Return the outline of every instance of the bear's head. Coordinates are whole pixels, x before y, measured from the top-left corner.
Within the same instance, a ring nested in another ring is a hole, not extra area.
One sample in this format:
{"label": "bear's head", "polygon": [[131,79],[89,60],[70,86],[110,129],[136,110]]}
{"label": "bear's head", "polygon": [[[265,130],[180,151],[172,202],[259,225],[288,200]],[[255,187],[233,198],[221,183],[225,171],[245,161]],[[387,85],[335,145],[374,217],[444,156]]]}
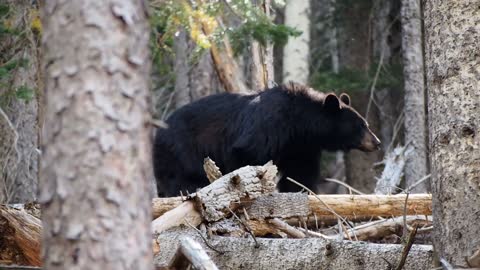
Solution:
{"label": "bear's head", "polygon": [[366,152],[371,152],[379,149],[381,143],[375,134],[371,131],[367,122],[351,105],[350,97],[347,94],[343,93],[338,98],[334,93],[329,93],[324,97],[323,102],[324,110],[331,116],[329,116],[331,128],[330,137],[332,141],[326,148],[326,150],[344,150],[357,149]]}

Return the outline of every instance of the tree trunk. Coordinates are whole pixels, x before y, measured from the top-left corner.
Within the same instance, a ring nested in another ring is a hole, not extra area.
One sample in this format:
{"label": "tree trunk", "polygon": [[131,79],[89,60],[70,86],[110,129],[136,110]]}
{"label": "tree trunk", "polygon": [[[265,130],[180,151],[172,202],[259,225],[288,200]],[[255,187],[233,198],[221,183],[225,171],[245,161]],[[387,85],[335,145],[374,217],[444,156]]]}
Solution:
{"label": "tree trunk", "polygon": [[[409,143],[412,147],[412,151],[406,160],[405,167],[405,178],[407,187],[411,186],[418,180],[428,174],[427,166],[426,123],[424,77],[424,71],[422,41],[422,28],[420,0],[402,0],[401,16],[402,18],[402,40],[404,71],[405,102],[404,106],[405,118],[404,122],[405,128],[405,143]],[[425,182],[415,189],[416,192],[427,192],[427,186]]]}
{"label": "tree trunk", "polygon": [[465,265],[464,257],[469,256],[480,247],[479,227],[480,213],[480,133],[480,92],[478,86],[480,63],[480,49],[478,41],[480,37],[480,14],[478,10],[478,1],[471,0],[459,1],[449,1],[427,0],[425,4],[425,39],[428,100],[432,180],[434,228],[434,244],[440,256],[455,265]]}
{"label": "tree trunk", "polygon": [[42,11],[44,30],[43,37],[45,57],[44,62],[47,96],[44,148],[44,159],[41,170],[41,190],[38,198],[42,205],[44,269],[152,269],[151,236],[149,226],[151,215],[147,180],[150,168],[150,134],[148,128],[148,77],[150,73],[150,63],[148,50],[149,34],[145,8],[140,2],[112,0],[104,1],[52,1],[46,1]]}
{"label": "tree trunk", "polygon": [[223,92],[223,90],[217,76],[210,51],[209,50],[205,52],[193,63],[191,59],[195,46],[194,42],[188,37],[188,33],[184,30],[180,30],[174,41],[175,57],[175,72],[176,76],[175,85],[174,108],[178,108],[198,99],[202,97],[221,92]]}
{"label": "tree trunk", "polygon": [[294,81],[305,85],[309,80],[309,54],[310,32],[310,0],[302,0],[298,1],[288,0],[285,7],[285,24],[303,32],[300,37],[290,38],[284,48],[283,59],[283,82]]}
{"label": "tree trunk", "polygon": [[[375,68],[380,64],[383,70],[388,67],[392,62],[393,52],[389,41],[395,33],[392,28],[391,14],[393,7],[392,1],[375,0],[373,5],[372,38],[373,63],[376,63]],[[374,88],[374,97],[377,101],[375,105],[369,101],[370,105],[378,107],[378,115],[380,123],[379,137],[382,143],[382,147],[385,152],[392,141],[395,119],[395,108],[393,100],[393,91],[395,90],[390,87],[379,87],[377,82]]]}
{"label": "tree trunk", "polygon": [[[34,8],[29,1],[14,1],[10,0],[3,2],[12,9],[11,16],[12,29],[16,28],[24,30],[25,35],[2,35],[0,49],[4,63],[16,61],[20,63],[23,58],[27,60],[26,66],[19,65],[11,71],[12,78],[7,78],[3,83],[11,87],[0,88],[0,144],[0,203],[25,202],[35,200],[37,191],[38,175],[38,152],[37,148],[39,137],[38,118],[38,89],[37,84],[38,68],[38,57],[36,36],[32,31],[30,24],[35,19],[31,12]],[[30,100],[25,100],[18,97],[20,91],[27,91],[34,96]]]}
{"label": "tree trunk", "polygon": [[[337,1],[337,6],[342,5],[337,10],[337,15],[341,24],[338,25],[339,64],[341,69],[353,69],[357,71],[367,71],[371,64],[370,27],[369,20],[372,4],[368,1],[356,1],[348,5],[341,1]],[[381,160],[382,154],[380,151],[369,153],[354,150],[349,152],[345,155],[345,168],[347,182],[355,188],[366,193],[372,193],[375,188],[375,178],[376,174],[373,168],[373,164]],[[365,115],[367,106],[370,96],[370,92],[363,89],[352,89],[351,97],[353,106],[360,114]],[[373,105],[369,112],[368,121],[374,132],[378,133],[381,127],[377,108]]]}
{"label": "tree trunk", "polygon": [[[273,45],[271,42],[267,42],[266,46],[262,46],[257,40],[253,40],[250,46],[249,63],[249,69],[247,73],[250,75],[250,84],[251,90],[256,91],[261,91],[274,86],[275,80],[274,76],[273,51]],[[264,12],[266,16],[271,17],[271,7],[270,0],[253,0],[252,3]]]}

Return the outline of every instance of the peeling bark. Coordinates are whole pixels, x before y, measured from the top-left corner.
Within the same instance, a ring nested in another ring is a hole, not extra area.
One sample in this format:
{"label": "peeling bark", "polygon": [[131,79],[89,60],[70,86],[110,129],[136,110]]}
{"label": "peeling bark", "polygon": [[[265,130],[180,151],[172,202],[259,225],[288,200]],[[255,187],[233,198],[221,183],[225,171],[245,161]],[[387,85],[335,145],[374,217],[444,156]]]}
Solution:
{"label": "peeling bark", "polygon": [[454,265],[465,266],[466,262],[464,258],[471,256],[480,246],[479,230],[480,208],[480,93],[479,89],[480,51],[479,43],[480,37],[480,18],[478,0],[450,1],[426,0],[424,9],[425,19],[425,59],[427,78],[429,121],[432,181],[434,228],[434,244],[439,256]]}
{"label": "peeling bark", "polygon": [[45,2],[42,12],[44,30],[43,37],[47,105],[45,114],[44,157],[41,170],[41,188],[38,201],[42,204],[44,265],[46,269],[151,269],[152,248],[149,226],[151,216],[149,199],[150,139],[148,109],[148,94],[150,67],[148,44],[149,34],[145,8],[141,2],[113,0],[62,1],[50,0]]}

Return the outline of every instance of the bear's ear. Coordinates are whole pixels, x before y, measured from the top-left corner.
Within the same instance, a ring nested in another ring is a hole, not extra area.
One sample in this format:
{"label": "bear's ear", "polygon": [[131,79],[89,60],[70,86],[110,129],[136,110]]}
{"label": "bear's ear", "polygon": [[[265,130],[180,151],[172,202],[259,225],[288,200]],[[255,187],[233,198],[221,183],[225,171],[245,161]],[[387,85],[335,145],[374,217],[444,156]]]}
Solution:
{"label": "bear's ear", "polygon": [[349,95],[345,93],[342,93],[340,96],[340,100],[347,105],[350,106],[351,103]]}
{"label": "bear's ear", "polygon": [[334,112],[340,110],[340,102],[338,98],[335,94],[331,93],[329,94],[327,94],[324,100],[323,104],[326,110]]}

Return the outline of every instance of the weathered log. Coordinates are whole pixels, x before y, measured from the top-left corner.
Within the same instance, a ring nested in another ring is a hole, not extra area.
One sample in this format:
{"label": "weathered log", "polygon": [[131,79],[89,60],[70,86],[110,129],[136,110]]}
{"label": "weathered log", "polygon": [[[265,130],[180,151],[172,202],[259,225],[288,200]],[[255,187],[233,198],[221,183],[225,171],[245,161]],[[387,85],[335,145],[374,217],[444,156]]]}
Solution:
{"label": "weathered log", "polygon": [[[367,244],[363,242],[347,241],[330,241],[320,238],[286,239],[260,238],[256,239],[260,245],[257,249],[252,238],[244,238],[213,236],[207,240],[209,245],[222,252],[221,254],[208,248],[197,232],[190,230],[171,229],[159,235],[160,251],[155,258],[155,265],[164,266],[174,254],[179,245],[179,236],[188,235],[197,240],[205,249],[219,269],[262,269],[267,270],[272,269],[277,270],[281,265],[281,269],[328,269],[332,270],[341,269],[389,269],[389,264],[394,265],[398,262],[402,249],[402,245],[386,244]],[[429,269],[432,261],[432,247],[427,245],[414,245],[410,251],[403,269]]]}
{"label": "weathered log", "polygon": [[201,223],[202,219],[201,213],[196,210],[195,205],[193,201],[185,201],[177,207],[165,213],[161,216],[152,221],[151,226],[153,233],[157,234],[161,232],[170,228],[178,226],[182,224],[196,227]]}
{"label": "weathered log", "polygon": [[[406,194],[388,195],[317,195],[320,199],[326,203],[336,212],[343,217],[350,220],[367,220],[374,216],[382,216],[387,217],[403,215],[403,210]],[[272,209],[277,213],[281,212],[286,213],[288,217],[293,209],[305,209],[305,205],[297,203],[293,205],[286,205],[287,201],[301,200],[303,201],[306,195],[297,193],[277,193],[282,195],[276,195],[268,199],[261,197],[258,201],[268,201],[268,203],[264,202],[256,207],[268,209]],[[407,215],[431,215],[431,194],[410,194],[407,204]],[[183,201],[181,197],[170,197],[168,198],[154,198],[152,201],[152,218],[155,219],[167,212],[180,205]],[[313,213],[317,216],[317,221],[329,221],[336,222],[336,217],[322,206],[324,205],[314,196],[308,194],[308,207],[313,208],[308,211],[309,215],[309,219],[314,219]],[[36,211],[34,215],[38,217],[39,206],[36,204],[29,207],[34,207]],[[280,213],[270,217],[281,217]],[[273,204],[273,199],[278,200]],[[244,202],[246,207],[249,203]]]}
{"label": "weathered log", "polygon": [[5,263],[21,265],[40,266],[41,264],[40,248],[41,234],[41,221],[37,218],[29,214],[24,209],[17,209],[3,205],[0,205],[0,262]]}
{"label": "weathered log", "polygon": [[398,194],[396,195],[320,195],[314,196],[310,195],[308,199],[310,211],[319,217],[332,215],[317,198],[318,197],[339,215],[342,216],[382,216],[386,217],[408,215],[432,215],[431,197],[432,198],[431,194],[410,194],[407,203],[405,214],[404,210],[406,194]]}
{"label": "weathered log", "polygon": [[183,203],[182,197],[170,197],[168,198],[156,198],[152,199],[152,219],[155,219],[161,216],[165,213],[177,207],[178,206]]}
{"label": "weathered log", "polygon": [[202,219],[211,222],[217,221],[230,214],[230,211],[236,209],[232,202],[239,202],[254,199],[264,194],[268,194],[274,191],[276,183],[277,167],[270,162],[263,166],[247,166],[236,170],[224,176],[191,195],[192,199],[184,202],[179,206],[156,219],[152,223],[152,229],[155,234],[183,223],[195,226],[199,225]]}
{"label": "weathered log", "polygon": [[[249,207],[253,213],[248,212],[251,218],[280,217],[285,218],[295,216],[300,216],[307,212],[310,219],[316,215],[318,220],[328,220],[336,217],[329,211],[325,207],[321,201],[325,202],[338,214],[348,219],[377,216],[391,217],[392,216],[400,216],[404,214],[404,209],[406,194],[388,195],[316,195],[316,196],[297,193],[274,193],[274,194],[259,197],[255,203],[251,200],[242,202],[240,206],[237,202],[237,207]],[[431,215],[431,194],[410,194],[407,203],[407,215]],[[156,198],[152,200],[153,213],[153,217],[156,218],[179,205],[183,202],[180,197],[172,197],[170,198]],[[268,214],[271,212],[275,214]]]}

